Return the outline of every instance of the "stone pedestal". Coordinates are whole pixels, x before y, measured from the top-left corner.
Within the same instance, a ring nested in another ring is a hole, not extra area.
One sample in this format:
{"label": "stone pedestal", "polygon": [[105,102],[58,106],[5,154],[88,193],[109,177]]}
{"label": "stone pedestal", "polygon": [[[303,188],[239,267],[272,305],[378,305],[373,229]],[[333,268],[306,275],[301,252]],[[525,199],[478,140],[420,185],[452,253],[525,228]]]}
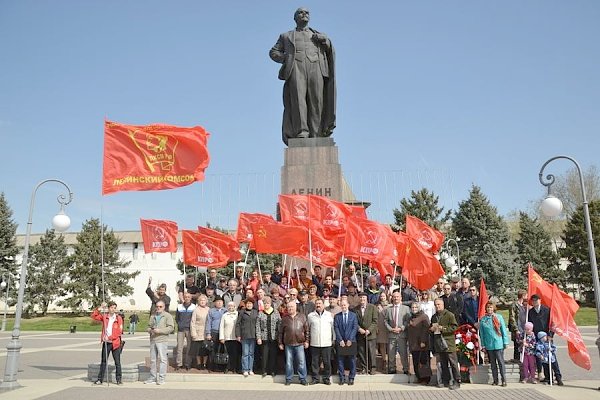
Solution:
{"label": "stone pedestal", "polygon": [[356,200],[350,188],[343,178],[341,166],[338,159],[338,149],[332,138],[309,138],[305,139],[297,138],[288,140],[288,146],[284,151],[284,164],[281,171],[281,194],[290,194],[305,195],[310,194],[328,197],[342,202],[355,203]]}

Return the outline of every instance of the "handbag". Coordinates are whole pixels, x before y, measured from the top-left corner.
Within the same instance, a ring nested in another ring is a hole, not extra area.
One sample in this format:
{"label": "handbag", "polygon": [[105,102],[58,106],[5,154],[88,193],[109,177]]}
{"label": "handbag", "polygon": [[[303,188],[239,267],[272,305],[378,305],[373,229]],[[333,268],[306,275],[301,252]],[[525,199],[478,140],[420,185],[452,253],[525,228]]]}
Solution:
{"label": "handbag", "polygon": [[214,363],[218,365],[228,365],[229,361],[229,356],[227,352],[226,346],[223,344],[219,344],[216,351],[214,355]]}
{"label": "handbag", "polygon": [[432,373],[431,366],[427,364],[419,364],[418,369],[418,375],[420,379],[432,377]]}
{"label": "handbag", "polygon": [[444,352],[448,351],[448,344],[445,338],[440,334],[435,334],[434,337],[434,348],[435,352]]}

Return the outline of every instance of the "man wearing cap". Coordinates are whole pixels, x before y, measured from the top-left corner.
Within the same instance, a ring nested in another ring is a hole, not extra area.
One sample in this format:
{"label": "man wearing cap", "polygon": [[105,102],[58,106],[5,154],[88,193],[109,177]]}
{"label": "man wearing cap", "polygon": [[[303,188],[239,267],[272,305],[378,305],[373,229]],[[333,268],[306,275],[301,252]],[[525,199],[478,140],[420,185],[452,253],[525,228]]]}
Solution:
{"label": "man wearing cap", "polygon": [[312,302],[308,301],[308,292],[307,292],[303,290],[299,292],[298,296],[297,311],[300,313],[304,314],[306,316],[315,310],[315,304]]}
{"label": "man wearing cap", "polygon": [[194,274],[187,274],[184,281],[178,288],[178,299],[180,304],[184,302],[184,293],[191,293],[191,303],[195,304],[200,293],[200,289],[196,286],[195,282],[195,278]]}
{"label": "man wearing cap", "polygon": [[213,307],[213,303],[216,295],[215,294],[215,286],[211,284],[209,284],[206,288],[207,305],[209,308]]}
{"label": "man wearing cap", "polygon": [[215,291],[215,294],[221,297],[225,294],[224,293],[228,290],[228,281],[226,277],[221,277]]}
{"label": "man wearing cap", "polygon": [[352,282],[348,284],[347,291],[347,300],[351,309],[355,308],[359,305],[360,301],[357,292],[356,286],[352,283]]}
{"label": "man wearing cap", "polygon": [[374,375],[376,364],[376,342],[378,318],[378,311],[376,307],[368,302],[368,294],[362,291],[359,295],[359,304],[354,310],[358,319],[358,329],[357,342],[358,350],[359,371],[363,374],[369,373],[370,375]]}

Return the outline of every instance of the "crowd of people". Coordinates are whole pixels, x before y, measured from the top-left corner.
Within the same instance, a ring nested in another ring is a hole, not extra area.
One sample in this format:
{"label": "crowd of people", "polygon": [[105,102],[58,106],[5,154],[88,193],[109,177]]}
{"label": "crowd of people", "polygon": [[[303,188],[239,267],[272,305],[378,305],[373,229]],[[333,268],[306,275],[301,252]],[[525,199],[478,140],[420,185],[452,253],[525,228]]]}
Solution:
{"label": "crowd of people", "polygon": [[[167,370],[167,341],[169,334],[176,331],[175,371],[195,369],[249,376],[259,373],[274,376],[284,371],[287,386],[297,374],[300,384],[332,384],[332,375],[337,373],[339,385],[353,385],[357,374],[395,373],[414,374],[414,382],[433,384],[453,390],[460,388],[461,376],[454,333],[460,325],[468,324],[479,329],[481,349],[490,363],[494,385],[506,386],[504,351],[512,339],[515,344],[514,363],[522,359],[521,382],[548,382],[552,367],[556,384],[563,385],[549,329],[549,312],[536,295],[532,295],[533,307],[528,307],[525,291],[519,291],[519,300],[511,307],[508,327],[492,302],[485,304],[486,313],[480,320],[478,289],[465,277],[447,282],[442,277],[431,290],[417,290],[403,278],[389,275],[358,274],[354,265],[349,265],[339,280],[334,278],[335,272],[327,273],[319,266],[314,266],[309,276],[307,268],[301,268],[289,277],[280,264],[275,264],[272,271],[247,270],[238,266],[232,277],[219,276],[217,269],[210,269],[201,287],[197,285],[195,274],[187,275],[178,290],[177,307],[173,310],[164,283],[153,290],[151,278],[146,291],[151,301],[149,331],[151,348],[151,375],[146,384],[164,384]],[[123,318],[116,314],[111,303],[106,314],[96,309],[91,317],[103,321],[102,344],[102,366],[111,350],[116,363],[117,383],[121,383],[118,346],[115,329],[123,329]],[[435,357],[437,379],[432,379],[431,355]],[[101,370],[96,383],[101,384],[105,376]]]}

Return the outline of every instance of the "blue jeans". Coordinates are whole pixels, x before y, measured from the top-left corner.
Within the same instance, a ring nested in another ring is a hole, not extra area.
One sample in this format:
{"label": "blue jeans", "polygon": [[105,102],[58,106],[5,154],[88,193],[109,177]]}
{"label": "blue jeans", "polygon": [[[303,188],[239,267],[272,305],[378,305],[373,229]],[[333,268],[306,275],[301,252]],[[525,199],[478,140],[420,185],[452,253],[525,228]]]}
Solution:
{"label": "blue jeans", "polygon": [[[167,362],[168,364],[167,355],[168,343],[164,342],[156,343],[151,341],[150,346],[150,359],[151,363],[150,372],[150,379],[156,381],[160,382],[164,382],[166,376],[167,370]],[[157,361],[157,357],[159,360],[158,377],[156,373]]]}
{"label": "blue jeans", "polygon": [[129,334],[134,334],[136,330],[137,322],[130,322],[129,327]]}
{"label": "blue jeans", "polygon": [[298,374],[300,381],[305,381],[307,376],[307,371],[305,359],[304,349],[304,345],[285,345],[285,365],[286,381],[291,381],[293,377],[294,371],[294,361],[298,362],[297,363]]}
{"label": "blue jeans", "polygon": [[242,358],[241,363],[243,372],[249,372],[253,370],[254,360],[254,356],[256,340],[254,339],[243,339],[241,343],[242,345]]}

